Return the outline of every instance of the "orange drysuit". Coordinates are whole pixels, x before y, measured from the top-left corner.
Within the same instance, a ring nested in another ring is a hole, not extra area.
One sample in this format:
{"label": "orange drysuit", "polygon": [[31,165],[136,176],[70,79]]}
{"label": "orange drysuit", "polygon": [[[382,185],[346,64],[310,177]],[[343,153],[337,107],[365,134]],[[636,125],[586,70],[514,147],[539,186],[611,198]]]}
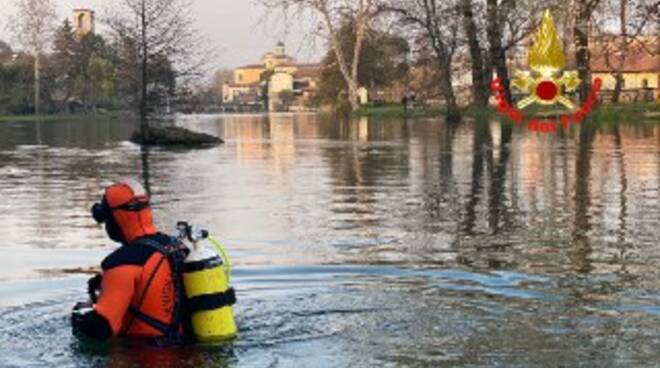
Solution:
{"label": "orange drysuit", "polygon": [[170,336],[182,331],[180,314],[182,299],[179,293],[182,288],[180,282],[172,270],[173,264],[163,250],[178,244],[177,240],[158,232],[154,225],[148,197],[139,184],[129,180],[108,187],[101,203],[92,208],[94,218],[99,222],[105,223],[108,234],[112,239],[121,242],[122,246],[105,258],[102,263],[102,278],[100,295],[92,311],[73,319],[74,332],[98,339],[107,339],[116,335],[125,335],[137,337],[153,337]]}

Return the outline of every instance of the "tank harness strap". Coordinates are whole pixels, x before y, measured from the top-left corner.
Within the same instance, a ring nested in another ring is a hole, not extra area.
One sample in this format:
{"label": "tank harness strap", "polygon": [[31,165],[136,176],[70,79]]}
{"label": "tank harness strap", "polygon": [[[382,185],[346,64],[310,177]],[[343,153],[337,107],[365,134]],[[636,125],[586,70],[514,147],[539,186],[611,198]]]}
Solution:
{"label": "tank harness strap", "polygon": [[200,311],[212,310],[227,306],[233,305],[237,302],[234,288],[229,288],[224,292],[220,293],[200,295],[190,298],[187,303],[188,310],[192,313]]}
{"label": "tank harness strap", "polygon": [[222,258],[217,256],[212,258],[200,261],[195,261],[183,264],[183,272],[188,273],[200,271],[211,268],[219,267],[224,265]]}
{"label": "tank harness strap", "polygon": [[123,331],[125,333],[130,330],[130,328],[134,322],[135,318],[141,319],[138,314],[134,313],[133,310],[139,311],[143,303],[149,289],[156,275],[162,264],[166,258],[164,257],[159,261],[154,270],[150,275],[144,290],[136,307],[130,306],[129,311],[132,315],[129,321]]}
{"label": "tank harness strap", "polygon": [[142,312],[138,309],[132,306],[128,309],[136,318],[164,334],[167,335],[169,331],[169,326],[165,323],[158,320]]}
{"label": "tank harness strap", "polygon": [[[167,247],[153,240],[146,238],[137,239],[133,244],[149,246],[163,255],[156,268],[150,276],[140,301],[137,307],[130,306],[129,311],[137,318],[148,325],[158,330],[167,337],[174,338],[180,337],[179,328],[182,321],[183,304],[184,300],[183,295],[183,284],[181,270],[181,265],[185,256],[181,254],[181,248],[177,246],[171,247]],[[173,282],[175,287],[175,297],[174,306],[172,312],[171,323],[168,325],[140,311],[142,304],[153,279],[165,258],[170,264],[172,271]],[[132,319],[128,326],[128,328],[133,321]],[[172,240],[177,244],[175,239]]]}

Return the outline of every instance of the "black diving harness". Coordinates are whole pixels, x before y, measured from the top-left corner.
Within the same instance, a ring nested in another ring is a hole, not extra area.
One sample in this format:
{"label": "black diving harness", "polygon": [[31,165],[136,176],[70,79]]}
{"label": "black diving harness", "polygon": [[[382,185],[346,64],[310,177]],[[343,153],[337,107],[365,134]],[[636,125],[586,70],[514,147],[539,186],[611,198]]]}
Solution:
{"label": "black diving harness", "polygon": [[[184,261],[190,251],[179,239],[171,238],[172,242],[167,245],[162,244],[149,238],[139,238],[131,244],[136,245],[141,245],[150,247],[163,255],[150,275],[143,292],[136,306],[130,306],[128,310],[131,314],[131,318],[123,330],[124,334],[129,330],[136,318],[162,333],[164,335],[155,339],[156,345],[163,346],[179,345],[191,340],[194,335],[190,318],[194,312],[209,310],[235,304],[236,296],[233,288],[229,288],[225,292],[198,296],[188,299],[185,294],[185,290],[183,282],[183,273],[199,266],[199,262],[185,265]],[[172,311],[171,322],[168,324],[144,313],[140,310],[155,276],[166,259],[170,263],[174,292],[174,306]]]}
{"label": "black diving harness", "polygon": [[[157,345],[164,346],[181,344],[185,342],[190,335],[191,327],[188,319],[184,317],[186,309],[184,304],[186,300],[185,295],[182,276],[182,269],[183,263],[189,251],[181,242],[173,238],[173,242],[168,245],[163,245],[156,241],[146,238],[141,238],[132,243],[135,245],[141,245],[150,247],[163,255],[149,277],[142,294],[138,302],[137,306],[130,306],[129,311],[132,315],[129,321],[123,331],[126,332],[129,330],[136,318],[162,333],[164,335],[155,339]],[[170,263],[174,292],[174,306],[172,310],[171,322],[168,324],[144,313],[140,310],[143,304],[150,287],[155,277],[165,260]],[[181,332],[180,327],[183,322],[183,333]]]}

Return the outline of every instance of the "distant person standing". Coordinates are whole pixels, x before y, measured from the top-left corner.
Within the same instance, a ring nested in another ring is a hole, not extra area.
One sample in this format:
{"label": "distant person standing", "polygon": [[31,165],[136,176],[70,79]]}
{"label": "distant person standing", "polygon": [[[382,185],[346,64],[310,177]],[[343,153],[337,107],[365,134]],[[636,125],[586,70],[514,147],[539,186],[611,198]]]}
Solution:
{"label": "distant person standing", "polygon": [[406,116],[408,112],[408,97],[406,93],[401,100],[401,104],[403,105],[404,113]]}
{"label": "distant person standing", "polygon": [[409,111],[414,109],[415,99],[416,101],[416,96],[414,92],[407,92],[402,99],[401,102],[404,108],[404,114],[408,114]]}

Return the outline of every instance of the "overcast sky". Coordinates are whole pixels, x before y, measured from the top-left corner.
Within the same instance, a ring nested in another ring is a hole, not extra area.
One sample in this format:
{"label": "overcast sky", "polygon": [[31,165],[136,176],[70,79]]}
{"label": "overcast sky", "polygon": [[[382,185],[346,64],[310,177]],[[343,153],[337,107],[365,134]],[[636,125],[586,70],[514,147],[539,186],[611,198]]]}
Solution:
{"label": "overcast sky", "polygon": [[[322,44],[312,42],[304,37],[303,25],[299,19],[292,24],[285,26],[272,14],[267,17],[263,8],[255,4],[255,0],[193,0],[194,13],[198,23],[198,27],[208,38],[217,51],[218,59],[212,67],[234,67],[259,61],[260,56],[273,48],[279,39],[287,44],[287,52],[301,61],[317,61],[322,53]],[[71,17],[73,8],[90,8],[96,11],[98,16],[102,16],[113,3],[118,4],[120,0],[52,0],[57,4],[58,18]],[[15,13],[14,0],[0,0],[0,39],[7,40],[11,39],[7,29],[8,17]],[[266,23],[263,19],[270,19]]]}

